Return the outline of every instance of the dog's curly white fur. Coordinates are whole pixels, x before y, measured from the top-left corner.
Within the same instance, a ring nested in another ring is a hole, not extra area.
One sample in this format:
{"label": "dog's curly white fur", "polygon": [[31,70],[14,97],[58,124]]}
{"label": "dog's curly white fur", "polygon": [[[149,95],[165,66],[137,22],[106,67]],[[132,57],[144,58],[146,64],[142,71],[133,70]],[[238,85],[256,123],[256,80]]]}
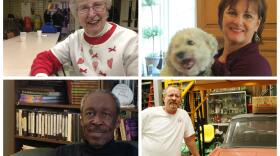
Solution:
{"label": "dog's curly white fur", "polygon": [[172,39],[167,53],[166,60],[165,58],[166,63],[160,74],[163,76],[194,76],[211,75],[211,67],[214,62],[214,56],[217,52],[218,45],[217,41],[215,37],[205,32],[198,28],[190,28],[179,31],[175,34]]}

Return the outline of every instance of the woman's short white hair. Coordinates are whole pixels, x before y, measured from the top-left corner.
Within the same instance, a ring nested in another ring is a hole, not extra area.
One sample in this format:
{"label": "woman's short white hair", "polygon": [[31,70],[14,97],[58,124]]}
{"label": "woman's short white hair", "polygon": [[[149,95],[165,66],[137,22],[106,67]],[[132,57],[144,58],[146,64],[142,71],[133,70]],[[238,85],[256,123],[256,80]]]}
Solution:
{"label": "woman's short white hair", "polygon": [[[73,16],[76,17],[77,16],[78,2],[83,1],[81,0],[70,0],[70,10]],[[112,0],[104,0],[106,4],[106,8],[108,12],[111,8],[112,4]]]}

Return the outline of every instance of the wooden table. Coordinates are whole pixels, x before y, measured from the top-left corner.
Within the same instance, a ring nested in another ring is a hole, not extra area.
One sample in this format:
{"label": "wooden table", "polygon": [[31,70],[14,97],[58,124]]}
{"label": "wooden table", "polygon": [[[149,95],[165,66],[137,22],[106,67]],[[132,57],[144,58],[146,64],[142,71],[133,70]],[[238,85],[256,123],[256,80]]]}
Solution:
{"label": "wooden table", "polygon": [[59,33],[52,33],[44,34],[40,37],[37,37],[37,32],[28,32],[25,41],[21,41],[20,37],[19,36],[6,40],[4,40],[3,45],[4,51],[3,58],[4,62],[3,67],[3,75],[6,76],[27,76],[29,75],[32,63],[37,54],[45,50],[49,50],[51,48],[57,43],[59,35]]}

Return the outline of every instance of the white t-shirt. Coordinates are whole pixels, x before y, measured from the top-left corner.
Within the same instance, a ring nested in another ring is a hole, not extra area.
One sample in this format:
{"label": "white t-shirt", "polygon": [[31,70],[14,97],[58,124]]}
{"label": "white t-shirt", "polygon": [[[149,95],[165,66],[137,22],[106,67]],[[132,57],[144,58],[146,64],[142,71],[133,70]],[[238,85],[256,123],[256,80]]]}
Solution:
{"label": "white t-shirt", "polygon": [[181,147],[183,138],[189,137],[195,133],[193,127],[191,120],[187,112],[181,109],[177,109],[176,114],[172,115],[164,111],[163,107],[153,107],[145,109],[141,112],[142,132],[142,156],[181,156]]}
{"label": "white t-shirt", "polygon": [[68,62],[72,62],[75,71],[77,76],[81,75],[92,76],[138,76],[138,39],[137,34],[133,31],[125,28],[113,23],[110,23],[112,26],[107,33],[100,37],[99,41],[95,45],[90,44],[85,40],[84,35],[84,29],[77,30],[72,34],[68,36],[65,40],[59,43],[53,48],[51,50],[53,54],[57,57],[61,64],[64,64]]}

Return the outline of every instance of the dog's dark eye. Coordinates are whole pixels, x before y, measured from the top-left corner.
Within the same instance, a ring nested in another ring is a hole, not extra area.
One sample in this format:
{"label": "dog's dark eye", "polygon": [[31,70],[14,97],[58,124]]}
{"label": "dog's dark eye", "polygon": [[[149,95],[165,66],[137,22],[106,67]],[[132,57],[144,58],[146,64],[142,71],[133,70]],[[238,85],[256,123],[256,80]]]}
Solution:
{"label": "dog's dark eye", "polygon": [[195,43],[195,42],[191,40],[187,40],[187,44],[190,45],[194,45]]}

